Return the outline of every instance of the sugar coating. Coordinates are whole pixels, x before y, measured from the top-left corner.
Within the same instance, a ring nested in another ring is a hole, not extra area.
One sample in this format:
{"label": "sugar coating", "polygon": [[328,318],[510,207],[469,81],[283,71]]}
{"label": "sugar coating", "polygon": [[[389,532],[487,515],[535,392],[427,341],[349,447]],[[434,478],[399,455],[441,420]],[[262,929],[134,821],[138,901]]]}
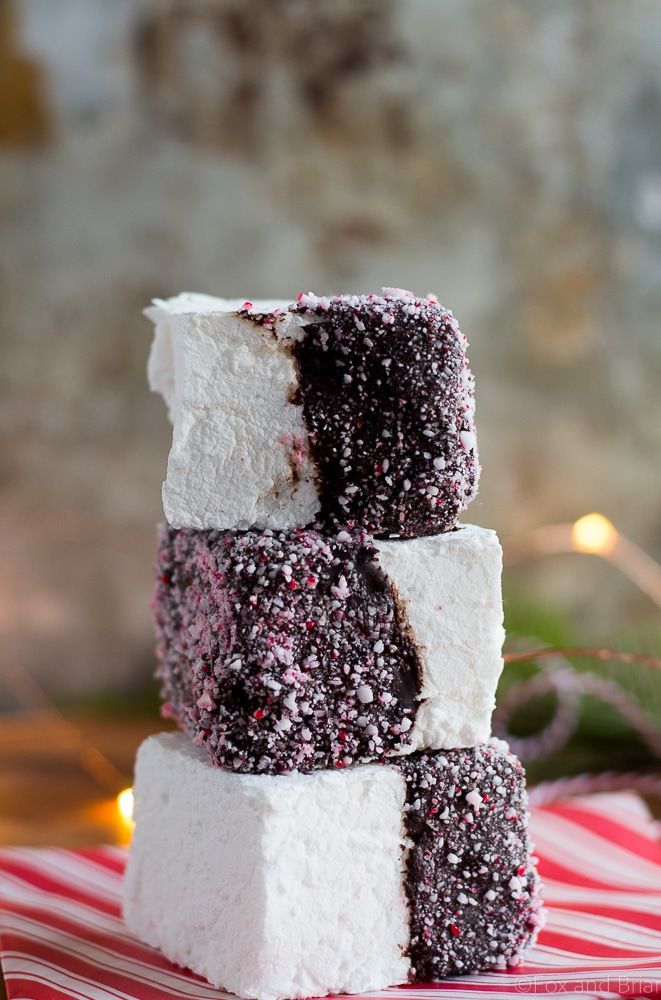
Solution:
{"label": "sugar coating", "polygon": [[135,787],[137,823],[124,885],[124,915],[130,930],[170,958],[240,996],[265,1000],[373,991],[397,984],[515,964],[540,925],[539,887],[527,837],[523,773],[517,760],[495,741],[474,749],[415,756],[387,764],[290,776],[242,775],[216,770],[184,735],[170,734],[148,738],[138,752]]}
{"label": "sugar coating", "polygon": [[239,771],[273,773],[341,767],[425,748],[471,746],[488,738],[496,685],[502,666],[501,548],[494,532],[465,525],[455,532],[415,540],[375,541],[361,532],[326,535],[310,529],[242,533],[161,529],[153,603],[164,714],[176,720],[219,766]]}
{"label": "sugar coating", "polygon": [[450,529],[476,493],[479,471],[474,422],[474,385],[466,355],[466,340],[452,314],[435,300],[395,289],[384,289],[382,295],[317,297],[302,294],[296,303],[226,300],[186,293],[168,301],[157,300],[146,312],[156,325],[148,371],[151,388],[164,395],[173,424],[173,440],[163,492],[165,516],[174,527],[237,529],[269,527],[285,530],[314,523],[320,528],[360,527],[378,536],[411,537]]}

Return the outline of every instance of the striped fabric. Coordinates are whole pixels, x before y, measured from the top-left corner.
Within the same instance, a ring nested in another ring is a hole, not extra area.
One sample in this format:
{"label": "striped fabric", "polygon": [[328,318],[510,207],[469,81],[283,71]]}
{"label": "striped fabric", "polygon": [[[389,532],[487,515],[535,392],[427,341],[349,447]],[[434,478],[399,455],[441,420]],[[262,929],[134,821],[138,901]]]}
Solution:
{"label": "striped fabric", "polygon": [[[449,993],[457,1000],[480,997],[517,998],[527,994],[591,997],[661,997],[661,850],[655,827],[641,799],[630,793],[582,797],[534,809],[532,824],[548,910],[548,922],[525,965],[507,972],[468,976],[435,984],[387,990],[373,996],[419,1000]],[[122,849],[106,847],[81,851],[15,848],[0,850],[0,948],[9,1000],[176,1000],[204,1000],[226,996],[190,974],[171,965],[160,954],[140,944],[126,931],[119,914],[120,886],[125,857]]]}

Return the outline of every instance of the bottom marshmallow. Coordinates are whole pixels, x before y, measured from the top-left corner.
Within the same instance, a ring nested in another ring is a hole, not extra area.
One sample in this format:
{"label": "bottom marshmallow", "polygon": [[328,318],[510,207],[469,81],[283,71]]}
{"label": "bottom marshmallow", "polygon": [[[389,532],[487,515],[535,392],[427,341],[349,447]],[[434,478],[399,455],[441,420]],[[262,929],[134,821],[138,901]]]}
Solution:
{"label": "bottom marshmallow", "polygon": [[383,764],[284,776],[234,774],[217,769],[183,734],[165,734],[149,738],[139,750],[136,771],[136,828],[125,880],[124,911],[127,924],[138,937],[214,983],[243,997],[265,1000],[373,991],[397,984],[516,964],[540,924],[539,886],[528,842],[524,773],[518,760],[498,740],[467,750],[415,754]]}

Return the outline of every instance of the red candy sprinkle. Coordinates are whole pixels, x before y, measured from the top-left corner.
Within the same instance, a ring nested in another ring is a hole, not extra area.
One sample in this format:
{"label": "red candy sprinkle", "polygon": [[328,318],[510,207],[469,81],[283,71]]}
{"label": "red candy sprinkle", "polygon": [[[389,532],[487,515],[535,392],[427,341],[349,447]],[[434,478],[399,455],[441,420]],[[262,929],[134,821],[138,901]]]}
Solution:
{"label": "red candy sprinkle", "polygon": [[258,709],[253,712],[253,717],[258,720],[262,719],[263,718],[265,713],[263,709]]}
{"label": "red candy sprinkle", "polygon": [[454,937],[457,937],[461,936],[461,930],[454,924],[450,924],[449,928],[451,932]]}

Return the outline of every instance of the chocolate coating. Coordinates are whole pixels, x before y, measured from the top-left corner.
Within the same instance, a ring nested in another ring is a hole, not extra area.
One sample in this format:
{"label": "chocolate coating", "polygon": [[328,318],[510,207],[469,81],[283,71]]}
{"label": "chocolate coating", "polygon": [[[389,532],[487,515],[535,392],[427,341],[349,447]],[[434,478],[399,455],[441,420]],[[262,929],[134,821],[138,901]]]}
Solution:
{"label": "chocolate coating", "polygon": [[383,758],[387,752],[410,743],[420,684],[420,662],[405,619],[389,582],[375,562],[375,551],[365,534],[327,536],[306,528],[282,533],[177,530],[161,527],[153,604],[164,715],[173,718],[205,748],[214,763],[231,770],[255,773],[283,773],[344,766]]}
{"label": "chocolate coating", "polygon": [[[327,298],[302,293],[293,309],[309,320],[291,349],[299,370],[298,390],[290,401],[302,405],[315,467],[321,508],[315,527],[330,532],[343,528],[364,530],[376,537],[417,537],[454,529],[458,517],[477,494],[480,471],[474,423],[474,381],[467,358],[467,342],[453,314],[432,297],[421,298],[400,289],[383,289],[383,295],[340,295]],[[240,314],[266,329],[274,329],[278,316],[245,309]]]}
{"label": "chocolate coating", "polygon": [[293,350],[299,367],[303,410],[319,475],[322,526],[360,527],[376,536],[414,537],[450,530],[476,494],[480,472],[474,430],[474,384],[466,354],[467,342],[451,312],[432,299],[418,298],[409,293],[386,289],[383,296],[337,296],[329,299],[301,296],[299,310],[315,320],[306,326],[304,337]]}
{"label": "chocolate coating", "polygon": [[498,740],[474,748],[431,753],[416,753],[400,759],[394,764],[406,779],[407,795],[405,826],[411,845],[407,860],[407,888],[411,918],[410,954],[414,981],[432,981],[448,976],[515,964],[540,927],[540,887],[527,835],[527,803],[524,771],[518,759]]}

